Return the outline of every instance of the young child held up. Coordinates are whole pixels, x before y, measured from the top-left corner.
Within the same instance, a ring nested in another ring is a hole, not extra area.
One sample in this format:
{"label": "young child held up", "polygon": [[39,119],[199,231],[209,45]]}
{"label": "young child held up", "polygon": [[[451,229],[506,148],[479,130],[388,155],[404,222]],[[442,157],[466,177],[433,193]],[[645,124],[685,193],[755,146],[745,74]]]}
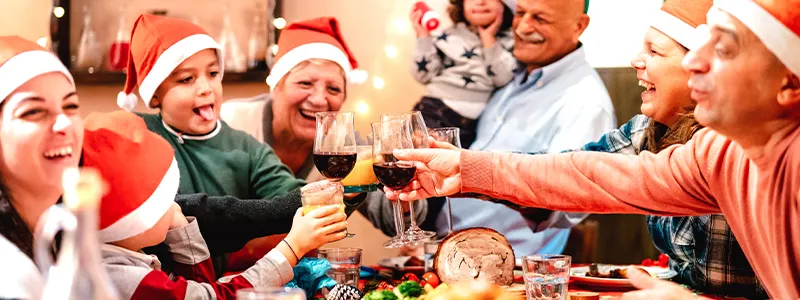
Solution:
{"label": "young child held up", "polygon": [[[290,233],[279,245],[244,272],[224,281],[217,281],[207,246],[199,231],[198,220],[183,215],[179,206],[173,202],[179,186],[180,174],[173,150],[164,139],[148,130],[144,121],[133,113],[119,111],[110,113],[90,115],[86,118],[83,154],[83,167],[97,169],[108,184],[108,192],[101,200],[99,212],[99,234],[104,266],[123,299],[235,299],[237,290],[244,288],[283,286],[294,277],[292,268],[306,253],[327,243],[345,238],[346,217],[337,206],[324,207],[303,215],[300,208],[295,215]],[[140,249],[164,242],[175,262],[173,275],[161,271],[161,264],[156,256],[144,254]],[[313,185],[329,183],[323,181]]]}
{"label": "young child held up", "polygon": [[510,50],[513,46],[513,36],[510,31],[516,2],[512,0],[451,0],[448,11],[454,25],[443,30],[439,35],[433,36],[421,23],[423,12],[416,9],[412,10],[410,17],[417,36],[417,46],[413,56],[412,73],[415,79],[426,86],[425,95],[413,108],[420,111],[428,127],[460,127],[462,147],[467,148],[475,140],[476,122],[494,90],[507,84],[512,78],[517,62]]}

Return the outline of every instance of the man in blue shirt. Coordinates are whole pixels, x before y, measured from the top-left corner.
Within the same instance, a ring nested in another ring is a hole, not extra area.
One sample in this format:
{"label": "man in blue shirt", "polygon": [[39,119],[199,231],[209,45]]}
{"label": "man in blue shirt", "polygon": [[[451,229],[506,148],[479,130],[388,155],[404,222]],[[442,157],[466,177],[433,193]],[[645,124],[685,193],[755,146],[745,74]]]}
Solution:
{"label": "man in blue shirt", "polygon": [[[578,39],[589,23],[588,0],[518,0],[513,25],[515,39],[514,54],[521,66],[510,83],[495,92],[479,120],[477,138],[469,149],[504,152],[554,152],[578,148],[616,127],[613,106],[607,91],[598,74],[585,60],[584,50]],[[475,199],[458,199],[452,207],[454,230],[475,227],[490,227],[504,234],[511,244],[517,257],[538,253],[562,253],[569,234],[569,228],[583,220],[587,214],[543,211],[539,209],[533,213],[518,211],[504,205]],[[438,233],[443,236],[447,231],[447,213],[440,213],[435,221]]]}

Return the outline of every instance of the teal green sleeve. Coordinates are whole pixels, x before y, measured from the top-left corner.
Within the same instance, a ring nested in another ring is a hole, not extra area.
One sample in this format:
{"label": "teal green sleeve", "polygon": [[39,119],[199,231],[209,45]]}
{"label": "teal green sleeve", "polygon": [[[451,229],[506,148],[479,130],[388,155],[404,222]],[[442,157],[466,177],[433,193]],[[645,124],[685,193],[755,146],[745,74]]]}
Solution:
{"label": "teal green sleeve", "polygon": [[251,161],[250,186],[252,190],[258,198],[271,198],[284,195],[297,188],[306,185],[304,181],[296,178],[293,174],[280,160],[280,159],[269,146],[258,142],[254,138],[248,141],[250,144],[250,157]]}

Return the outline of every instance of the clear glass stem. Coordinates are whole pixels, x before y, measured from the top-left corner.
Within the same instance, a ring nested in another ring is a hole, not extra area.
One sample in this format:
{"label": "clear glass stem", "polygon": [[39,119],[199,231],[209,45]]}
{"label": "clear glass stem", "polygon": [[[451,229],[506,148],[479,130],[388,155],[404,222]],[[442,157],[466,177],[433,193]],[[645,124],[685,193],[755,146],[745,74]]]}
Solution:
{"label": "clear glass stem", "polygon": [[454,229],[453,228],[453,216],[451,206],[451,201],[450,197],[446,197],[446,201],[448,217],[448,227],[449,225],[448,232],[448,236],[453,233]]}
{"label": "clear glass stem", "polygon": [[394,215],[396,234],[400,236],[400,238],[405,238],[405,232],[402,207],[399,201],[393,201]]}
{"label": "clear glass stem", "polygon": [[414,201],[408,201],[410,214],[410,220],[411,224],[410,228],[418,228],[416,222],[414,210]]}

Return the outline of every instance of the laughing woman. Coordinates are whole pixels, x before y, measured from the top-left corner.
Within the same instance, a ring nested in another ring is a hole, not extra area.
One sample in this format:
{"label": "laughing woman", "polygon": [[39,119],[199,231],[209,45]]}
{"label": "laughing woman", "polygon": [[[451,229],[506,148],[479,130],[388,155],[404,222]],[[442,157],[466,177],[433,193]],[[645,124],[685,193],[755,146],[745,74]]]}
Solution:
{"label": "laughing woman", "polygon": [[66,168],[78,167],[83,134],[82,122],[78,112],[79,104],[72,76],[60,61],[52,54],[34,43],[17,36],[0,36],[0,180],[0,267],[0,298],[37,298],[42,282],[42,278],[32,261],[33,233],[40,216],[51,206],[57,203],[62,193],[61,175]]}
{"label": "laughing woman", "polygon": [[[326,111],[339,111],[345,102],[347,95],[348,73],[358,65],[347,46],[336,19],[323,17],[295,22],[283,29],[279,39],[276,60],[267,81],[271,88],[271,92],[246,99],[231,100],[222,105],[221,118],[232,127],[246,132],[261,142],[270,145],[280,159],[293,173],[295,177],[311,182],[323,179],[313,162],[313,146],[315,134],[315,112]],[[380,192],[368,193],[365,203],[359,207],[359,212],[371,221],[374,226],[390,236],[395,235],[391,203]],[[415,216],[419,222],[423,222],[427,209],[427,201],[416,206]]]}

